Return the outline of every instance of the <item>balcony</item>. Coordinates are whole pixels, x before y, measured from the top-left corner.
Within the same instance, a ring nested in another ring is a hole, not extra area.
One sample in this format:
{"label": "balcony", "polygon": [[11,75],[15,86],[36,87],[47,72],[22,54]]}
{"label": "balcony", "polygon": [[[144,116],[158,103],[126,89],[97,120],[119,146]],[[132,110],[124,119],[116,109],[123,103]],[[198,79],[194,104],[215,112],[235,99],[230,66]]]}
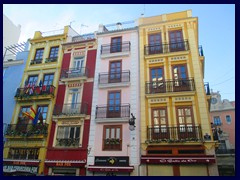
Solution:
{"label": "balcony", "polygon": [[30,65],[39,64],[43,63],[42,62],[42,59],[33,59],[35,60],[31,60]]}
{"label": "balcony", "polygon": [[58,58],[59,57],[50,57],[52,58],[47,58],[45,59],[45,63],[57,62]]}
{"label": "balcony", "polygon": [[30,87],[18,88],[16,93],[15,95],[15,99],[18,100],[33,100],[40,99],[38,100],[45,99],[50,99],[54,97],[55,93],[55,87],[52,85],[44,85],[42,86],[34,86]]}
{"label": "balcony", "polygon": [[56,105],[55,106],[53,113],[53,115],[58,116],[69,116],[67,117],[72,116],[83,116],[87,113],[88,105],[85,103],[72,103],[72,104]]}
{"label": "balcony", "polygon": [[121,150],[122,148],[122,140],[120,139],[110,138],[106,138],[108,139],[104,139],[104,143],[103,150]]}
{"label": "balcony", "polygon": [[101,58],[105,58],[121,56],[129,56],[130,52],[131,43],[128,41],[126,42],[115,43],[109,44],[101,45]]}
{"label": "balcony", "polygon": [[189,48],[188,42],[186,39],[185,41],[175,42],[177,43],[163,44],[146,45],[144,47],[144,51],[145,55],[147,55],[162,54],[169,53],[182,51],[186,51],[190,49]]}
{"label": "balcony", "polygon": [[117,105],[108,105],[96,106],[96,122],[120,122],[118,121],[124,122],[128,122],[130,117],[130,104],[121,104]]}
{"label": "balcony", "polygon": [[62,69],[60,77],[61,81],[72,81],[81,79],[86,80],[88,76],[88,68],[83,67],[81,68],[74,68],[66,69]]}
{"label": "balcony", "polygon": [[79,147],[79,138],[58,138],[57,141],[57,145],[55,146],[60,147]]}
{"label": "balcony", "polygon": [[227,156],[227,154],[231,155],[229,154],[235,154],[235,149],[217,149],[216,152],[217,155],[223,154],[221,155],[226,154]]}
{"label": "balcony", "polygon": [[38,137],[43,138],[41,137],[46,137],[48,133],[48,124],[35,124],[37,125],[29,124],[9,124],[6,131],[5,136],[6,138],[23,137],[21,138],[30,137],[28,138],[34,137]]}
{"label": "balcony", "polygon": [[160,81],[146,82],[145,85],[145,90],[146,94],[166,93],[173,92],[191,91],[193,91],[195,90],[194,79],[180,79],[176,80]]}
{"label": "balcony", "polygon": [[199,126],[188,125],[184,126],[169,127],[165,126],[151,126],[147,128],[147,143],[175,143],[194,142],[202,142],[202,134],[201,127]]}
{"label": "balcony", "polygon": [[114,73],[99,73],[98,84],[99,84],[99,88],[113,87],[128,86],[130,85],[130,71],[128,70],[126,71],[125,71]]}

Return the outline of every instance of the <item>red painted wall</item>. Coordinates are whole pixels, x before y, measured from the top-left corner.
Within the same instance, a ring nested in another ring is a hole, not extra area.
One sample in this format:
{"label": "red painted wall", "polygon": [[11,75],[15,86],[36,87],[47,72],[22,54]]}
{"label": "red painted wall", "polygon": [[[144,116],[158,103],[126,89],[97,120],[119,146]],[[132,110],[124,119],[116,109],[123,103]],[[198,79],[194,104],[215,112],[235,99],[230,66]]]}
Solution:
{"label": "red painted wall", "polygon": [[96,56],[97,50],[88,50],[87,54],[87,58],[86,67],[87,67],[89,72],[88,71],[88,76],[89,78],[93,78],[94,76],[95,70]]}
{"label": "red painted wall", "polygon": [[82,97],[82,101],[83,103],[87,103],[88,106],[87,115],[91,115],[92,98],[93,94],[93,82],[85,82],[84,85],[83,93]]}
{"label": "red painted wall", "polygon": [[63,69],[69,69],[70,62],[71,58],[71,53],[66,53],[63,55],[62,68]]}

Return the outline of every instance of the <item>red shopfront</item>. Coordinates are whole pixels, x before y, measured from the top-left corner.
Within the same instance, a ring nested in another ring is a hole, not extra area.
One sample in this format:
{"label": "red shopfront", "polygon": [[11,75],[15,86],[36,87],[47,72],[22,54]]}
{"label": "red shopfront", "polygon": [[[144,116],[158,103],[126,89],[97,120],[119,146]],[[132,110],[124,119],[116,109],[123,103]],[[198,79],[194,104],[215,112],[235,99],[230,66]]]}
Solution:
{"label": "red shopfront", "polygon": [[83,176],[85,175],[85,171],[86,159],[82,160],[45,160],[45,166],[48,171],[46,174],[47,174],[50,176]]}

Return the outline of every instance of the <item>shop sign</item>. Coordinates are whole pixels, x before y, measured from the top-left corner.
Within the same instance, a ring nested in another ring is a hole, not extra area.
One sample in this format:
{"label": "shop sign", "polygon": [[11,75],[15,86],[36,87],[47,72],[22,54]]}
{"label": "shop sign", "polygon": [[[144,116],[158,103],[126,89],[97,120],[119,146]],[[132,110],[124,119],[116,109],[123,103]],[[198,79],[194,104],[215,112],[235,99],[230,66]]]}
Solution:
{"label": "shop sign", "polygon": [[26,165],[26,162],[24,162],[14,161],[13,164],[16,165]]}
{"label": "shop sign", "polygon": [[56,166],[69,166],[67,167],[71,166],[71,163],[65,163],[60,162],[56,163]]}
{"label": "shop sign", "polygon": [[26,172],[36,174],[38,173],[38,167],[24,166],[16,166],[6,165],[4,166],[3,167],[3,171],[6,172],[15,172],[17,171],[22,172]]}
{"label": "shop sign", "polygon": [[116,157],[102,156],[100,157],[96,156],[95,159],[95,165],[98,166],[129,166],[129,157],[125,156],[126,157]]}

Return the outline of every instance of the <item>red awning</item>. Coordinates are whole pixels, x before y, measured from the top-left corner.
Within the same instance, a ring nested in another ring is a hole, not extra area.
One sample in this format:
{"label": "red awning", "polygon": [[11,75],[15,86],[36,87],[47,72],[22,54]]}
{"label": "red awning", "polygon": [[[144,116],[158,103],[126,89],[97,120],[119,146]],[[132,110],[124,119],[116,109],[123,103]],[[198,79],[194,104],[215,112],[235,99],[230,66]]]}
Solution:
{"label": "red awning", "polygon": [[215,163],[216,160],[214,156],[212,155],[204,155],[206,156],[202,156],[184,157],[176,157],[170,156],[172,157],[160,156],[162,157],[156,156],[142,156],[141,159],[141,163],[152,164],[186,164],[203,163]]}
{"label": "red awning", "polygon": [[121,167],[117,167],[101,166],[88,166],[87,169],[88,171],[101,172],[131,172],[135,169],[134,168],[133,166]]}

